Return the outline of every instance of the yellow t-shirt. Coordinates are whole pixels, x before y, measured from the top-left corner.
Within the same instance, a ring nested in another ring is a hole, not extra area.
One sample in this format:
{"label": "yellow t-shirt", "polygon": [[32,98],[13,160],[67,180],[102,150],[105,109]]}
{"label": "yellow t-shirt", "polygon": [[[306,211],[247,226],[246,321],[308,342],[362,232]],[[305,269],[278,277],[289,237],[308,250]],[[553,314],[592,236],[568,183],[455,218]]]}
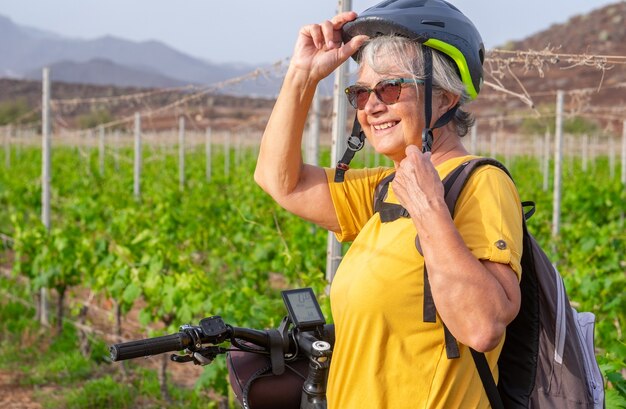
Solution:
{"label": "yellow t-shirt", "polygon": [[[459,344],[460,359],[448,359],[445,352],[444,332],[439,316],[436,323],[423,323],[423,258],[415,248],[416,229],[409,217],[381,224],[379,216],[373,212],[374,189],[393,169],[376,168],[347,171],[343,183],[333,183],[334,170],[327,169],[328,183],[341,228],[338,240],[354,241],[344,257],[331,285],[331,305],[336,335],[327,392],[329,409],[489,408],[488,400],[468,347]],[[520,262],[522,246],[522,210],[516,188],[505,172],[492,166],[483,166],[473,173],[457,202],[454,221],[468,247],[477,258],[510,264],[520,278]],[[450,159],[436,168],[442,178],[471,156]],[[497,361],[503,342],[497,348],[486,355],[493,373],[497,380]],[[390,184],[387,202],[398,203]],[[502,239],[508,244],[503,251],[494,244]]]}

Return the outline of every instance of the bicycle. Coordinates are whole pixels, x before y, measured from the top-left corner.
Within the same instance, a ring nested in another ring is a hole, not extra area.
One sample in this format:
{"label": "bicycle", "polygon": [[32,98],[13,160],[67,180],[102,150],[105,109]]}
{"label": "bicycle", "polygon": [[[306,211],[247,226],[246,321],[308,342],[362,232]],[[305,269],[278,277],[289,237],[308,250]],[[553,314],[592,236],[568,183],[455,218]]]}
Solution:
{"label": "bicycle", "polygon": [[[198,326],[184,324],[178,333],[110,345],[110,355],[113,362],[184,350],[185,354],[171,354],[171,360],[177,363],[192,362],[197,365],[208,365],[219,355],[226,353],[230,384],[240,405],[245,409],[326,409],[326,385],[334,341],[334,325],[327,324],[311,287],[281,292],[288,313],[282,320],[278,328],[265,330],[237,327],[225,323],[219,315],[201,319]],[[229,341],[233,349],[219,345]]]}

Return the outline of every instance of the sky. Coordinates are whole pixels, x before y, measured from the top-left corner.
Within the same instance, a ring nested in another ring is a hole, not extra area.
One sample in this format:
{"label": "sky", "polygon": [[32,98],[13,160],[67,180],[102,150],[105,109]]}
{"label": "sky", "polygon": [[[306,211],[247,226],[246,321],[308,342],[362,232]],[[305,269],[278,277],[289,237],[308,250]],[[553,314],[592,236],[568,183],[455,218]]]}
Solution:
{"label": "sky", "polygon": [[[304,25],[321,22],[332,17],[337,12],[339,0],[186,0],[182,1],[164,0],[0,0],[0,14],[11,19],[14,23],[53,32],[62,36],[80,39],[93,39],[107,34],[133,41],[158,40],[184,53],[215,63],[242,63],[263,65],[285,59],[291,55],[299,28]],[[563,23],[573,16],[584,13],[621,0],[528,0],[522,1],[498,0],[449,0],[472,20],[482,35],[486,48],[494,48],[511,40],[519,40],[558,23]],[[379,2],[381,0],[346,0],[357,13]]]}

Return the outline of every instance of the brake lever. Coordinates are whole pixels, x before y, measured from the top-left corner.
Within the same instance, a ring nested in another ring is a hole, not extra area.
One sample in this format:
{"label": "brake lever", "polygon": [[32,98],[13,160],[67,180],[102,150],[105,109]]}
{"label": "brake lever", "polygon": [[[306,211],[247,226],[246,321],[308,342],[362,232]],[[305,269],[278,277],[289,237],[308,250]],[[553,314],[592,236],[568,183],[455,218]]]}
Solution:
{"label": "brake lever", "polygon": [[184,355],[172,354],[170,357],[171,360],[177,363],[183,363],[192,362],[196,365],[204,366],[210,364],[215,359],[217,355],[227,352],[227,349],[217,346],[211,346],[192,351],[188,349],[185,350],[186,354]]}
{"label": "brake lever", "polygon": [[193,359],[194,359],[192,355],[184,355],[172,354],[171,353],[170,358],[173,362],[180,363],[185,363],[193,361]]}

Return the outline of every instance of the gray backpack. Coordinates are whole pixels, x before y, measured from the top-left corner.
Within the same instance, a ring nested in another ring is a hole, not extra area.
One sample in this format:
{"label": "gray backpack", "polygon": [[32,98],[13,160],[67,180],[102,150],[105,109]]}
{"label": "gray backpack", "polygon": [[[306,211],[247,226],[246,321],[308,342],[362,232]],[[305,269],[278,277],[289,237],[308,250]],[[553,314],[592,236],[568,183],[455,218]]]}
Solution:
{"label": "gray backpack", "polygon": [[[500,378],[497,386],[483,354],[470,349],[492,408],[555,408],[559,409],[582,408],[599,409],[604,408],[604,382],[595,358],[594,343],[594,328],[595,316],[589,312],[578,312],[571,306],[560,274],[528,230],[524,221],[521,291],[522,299],[519,315],[507,326],[505,343],[498,362]],[[445,200],[453,217],[456,202],[465,184],[474,170],[482,165],[494,165],[510,175],[507,169],[494,159],[478,158],[462,163],[444,179]],[[392,175],[381,182],[375,191],[374,210],[380,212],[381,222],[391,222],[401,217],[409,217],[408,212],[399,205],[383,202]],[[430,294],[426,268],[424,268],[424,322],[434,322],[436,310]],[[453,359],[460,355],[457,342],[444,325],[444,336],[448,358]],[[523,207],[532,206],[531,211],[525,214],[525,220],[534,213],[534,202],[523,202]],[[419,251],[419,240],[415,240]]]}

